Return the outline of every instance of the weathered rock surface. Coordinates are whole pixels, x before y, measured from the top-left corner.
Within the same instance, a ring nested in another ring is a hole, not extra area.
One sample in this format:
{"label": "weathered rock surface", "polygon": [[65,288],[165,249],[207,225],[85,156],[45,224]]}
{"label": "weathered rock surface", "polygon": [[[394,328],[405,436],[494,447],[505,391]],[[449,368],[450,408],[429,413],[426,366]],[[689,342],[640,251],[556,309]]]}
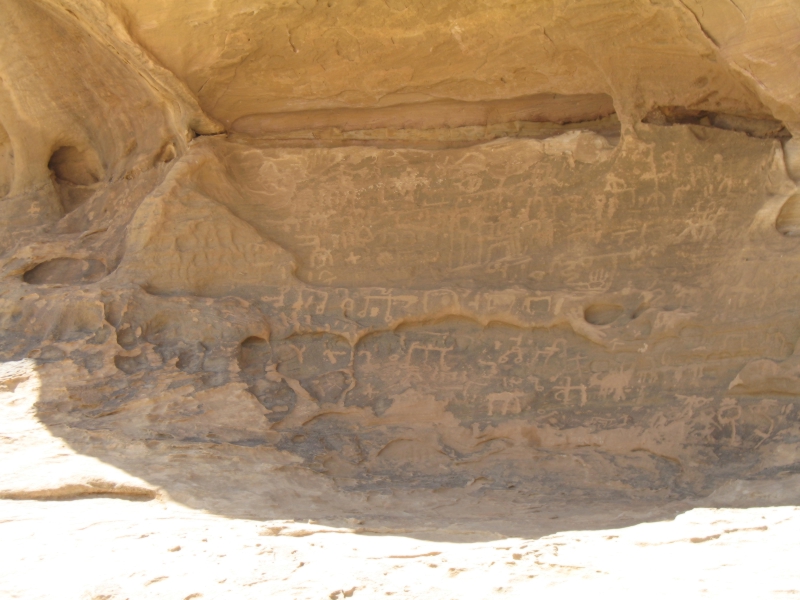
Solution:
{"label": "weathered rock surface", "polygon": [[162,3],[143,0],[6,0],[0,24],[0,342],[2,398],[6,412],[0,497],[11,500],[105,496],[169,501],[231,517],[316,520],[333,525],[369,517],[380,527],[447,527],[530,537],[558,530],[538,516],[542,506],[559,507],[572,528],[612,526],[599,514],[627,514],[625,525],[695,506],[747,506],[797,502],[800,449],[800,315],[800,191],[800,30],[800,8],[792,1],[411,2],[343,1]]}

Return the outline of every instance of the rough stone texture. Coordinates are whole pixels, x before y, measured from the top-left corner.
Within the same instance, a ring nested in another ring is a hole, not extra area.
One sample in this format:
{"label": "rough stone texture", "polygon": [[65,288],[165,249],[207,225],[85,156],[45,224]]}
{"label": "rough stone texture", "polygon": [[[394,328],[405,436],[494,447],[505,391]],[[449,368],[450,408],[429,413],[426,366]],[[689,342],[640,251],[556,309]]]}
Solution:
{"label": "rough stone texture", "polygon": [[[145,0],[5,0],[0,25],[0,374],[4,412],[0,497],[13,501],[101,496],[180,504],[226,517],[316,521],[334,527],[367,518],[374,532],[421,528],[531,536],[578,528],[607,528],[671,515],[696,506],[761,506],[797,502],[800,461],[800,322],[795,302],[800,292],[800,147],[792,136],[800,134],[800,7],[790,0],[528,2],[442,1],[153,2]],[[563,515],[555,529],[541,508]]]}

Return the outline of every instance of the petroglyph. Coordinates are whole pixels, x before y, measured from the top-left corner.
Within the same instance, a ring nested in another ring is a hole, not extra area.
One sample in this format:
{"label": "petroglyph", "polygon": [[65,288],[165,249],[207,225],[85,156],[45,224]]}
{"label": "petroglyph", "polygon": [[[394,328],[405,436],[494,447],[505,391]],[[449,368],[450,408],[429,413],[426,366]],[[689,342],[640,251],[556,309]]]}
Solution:
{"label": "petroglyph", "polygon": [[629,389],[633,373],[633,369],[625,370],[621,366],[618,371],[606,374],[602,377],[595,373],[590,379],[590,385],[599,387],[601,397],[612,396],[613,400],[618,401],[625,400]]}
{"label": "petroglyph", "polygon": [[488,410],[487,409],[488,416],[493,416],[494,412],[499,409],[501,415],[504,416],[508,414],[518,414],[522,412],[522,407],[521,400],[524,396],[519,392],[497,392],[486,395]]}

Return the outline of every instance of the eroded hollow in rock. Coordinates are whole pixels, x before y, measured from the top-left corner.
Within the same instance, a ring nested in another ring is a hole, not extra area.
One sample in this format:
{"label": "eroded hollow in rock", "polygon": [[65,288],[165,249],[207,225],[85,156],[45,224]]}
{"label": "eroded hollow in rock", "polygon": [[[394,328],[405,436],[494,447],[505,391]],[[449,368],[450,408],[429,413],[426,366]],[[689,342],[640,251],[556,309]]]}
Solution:
{"label": "eroded hollow in rock", "polygon": [[93,186],[99,182],[103,176],[104,170],[97,154],[91,148],[79,149],[74,146],[61,146],[52,153],[47,166],[53,174],[56,186],[65,212],[70,212],[89,198],[94,192]]}
{"label": "eroded hollow in rock", "polygon": [[584,316],[587,322],[593,325],[603,326],[611,324],[623,314],[624,309],[621,305],[602,303],[591,305],[584,310]]}
{"label": "eroded hollow in rock", "polygon": [[79,259],[68,257],[60,257],[43,262],[26,271],[23,276],[23,280],[27,283],[36,285],[53,284],[74,284],[91,283],[101,280],[107,273],[106,265],[101,261],[94,259]]}
{"label": "eroded hollow in rock", "polygon": [[779,213],[775,224],[777,231],[785,235],[794,237],[800,235],[800,193],[795,193],[786,200]]}
{"label": "eroded hollow in rock", "polygon": [[595,131],[614,141],[619,138],[620,124],[616,116],[612,98],[606,94],[585,94],[575,95],[539,94],[533,96],[487,101],[471,101],[441,100],[393,105],[379,108],[304,110],[290,112],[247,115],[233,123],[232,132],[263,140],[334,145],[367,145],[442,148],[463,146],[503,138],[528,138],[541,139],[572,131]]}
{"label": "eroded hollow in rock", "polygon": [[782,122],[773,118],[769,115],[740,115],[675,106],[665,106],[652,109],[644,119],[645,123],[657,125],[687,124],[718,128],[730,131],[738,131],[754,137],[764,138],[787,139],[792,138],[791,134]]}
{"label": "eroded hollow in rock", "polygon": [[99,161],[93,151],[87,150],[80,150],[73,146],[62,146],[54,151],[48,163],[48,167],[53,173],[58,181],[76,185],[90,185],[98,182],[103,174]]}

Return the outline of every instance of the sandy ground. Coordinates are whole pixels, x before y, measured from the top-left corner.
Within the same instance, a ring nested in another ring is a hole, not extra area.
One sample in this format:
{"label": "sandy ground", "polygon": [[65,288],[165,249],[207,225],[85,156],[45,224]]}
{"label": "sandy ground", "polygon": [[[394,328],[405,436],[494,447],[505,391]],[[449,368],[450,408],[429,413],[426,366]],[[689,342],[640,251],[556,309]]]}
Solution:
{"label": "sandy ground", "polygon": [[69,501],[0,501],[0,537],[2,544],[0,595],[7,598],[120,599],[158,598],[184,600],[192,598],[448,598],[533,597],[538,593],[553,594],[544,597],[596,596],[666,598],[691,597],[736,598],[791,597],[800,592],[800,573],[797,568],[800,510],[796,507],[737,509],[694,509],[672,520],[613,530],[568,531],[533,540],[514,538],[478,543],[437,542],[415,539],[410,535],[367,535],[306,524],[229,519],[186,509],[176,504],[99,498]]}

